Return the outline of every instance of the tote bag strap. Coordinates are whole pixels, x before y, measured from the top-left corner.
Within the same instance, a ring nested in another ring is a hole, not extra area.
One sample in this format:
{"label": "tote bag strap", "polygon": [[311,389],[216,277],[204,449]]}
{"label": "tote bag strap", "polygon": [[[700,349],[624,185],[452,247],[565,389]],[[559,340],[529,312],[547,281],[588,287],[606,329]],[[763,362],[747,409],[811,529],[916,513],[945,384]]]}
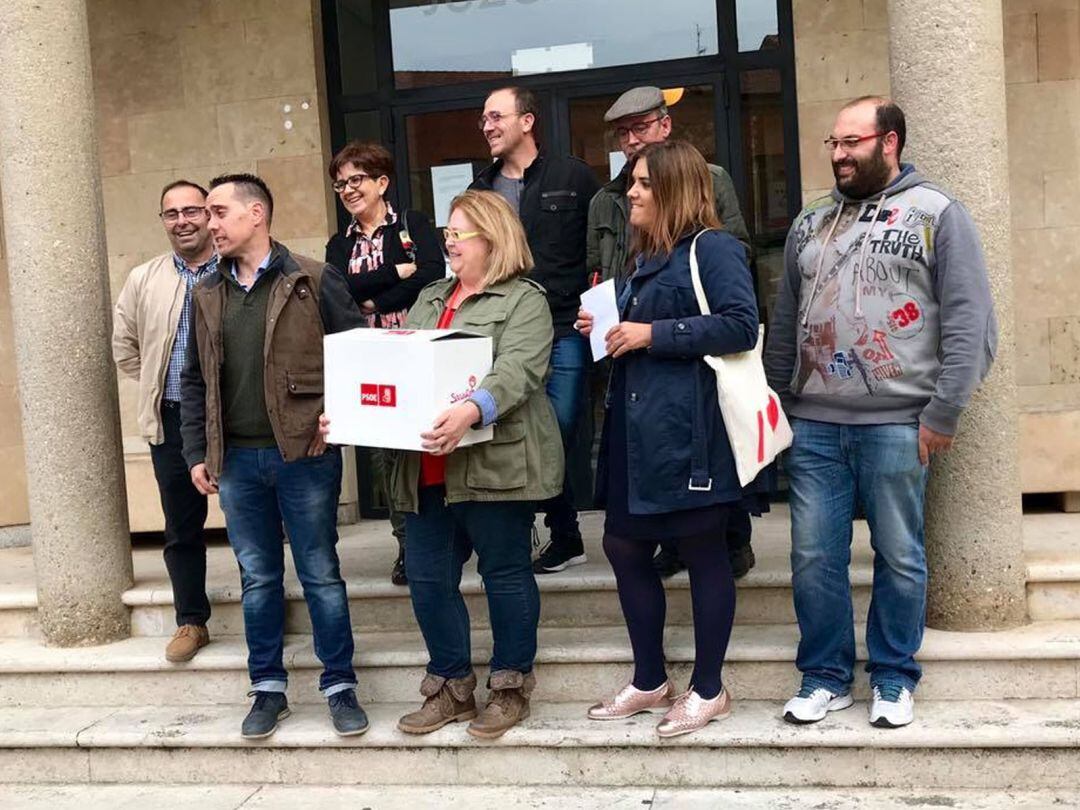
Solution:
{"label": "tote bag strap", "polygon": [[698,240],[701,236],[709,231],[709,229],[703,229],[695,235],[690,247],[689,263],[692,283],[697,301],[702,315],[710,315],[711,313],[701,280],[696,251],[696,247]]}

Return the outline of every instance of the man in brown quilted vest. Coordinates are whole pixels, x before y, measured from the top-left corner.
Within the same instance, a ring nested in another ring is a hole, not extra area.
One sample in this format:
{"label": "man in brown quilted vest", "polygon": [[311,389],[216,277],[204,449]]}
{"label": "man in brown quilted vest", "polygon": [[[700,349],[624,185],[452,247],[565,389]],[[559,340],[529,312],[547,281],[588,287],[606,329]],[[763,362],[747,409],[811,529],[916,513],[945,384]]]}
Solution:
{"label": "man in brown quilted vest", "polygon": [[219,492],[230,540],[241,570],[243,612],[254,703],[241,728],[244,738],[266,738],[289,713],[285,692],[288,677],[282,661],[285,617],[283,536],[286,532],[312,622],[315,651],[324,665],[319,687],[327,698],[335,730],[342,735],[362,734],[369,723],[355,696],[356,677],[352,666],[353,640],[345,586],[338,567],[336,518],[341,482],[340,450],[325,445],[316,427],[323,408],[322,335],[360,326],[362,318],[341,275],[328,265],[295,255],[269,236],[274,202],[265,182],[252,174],[215,177],[206,201],[210,232],[220,258],[219,273],[194,288],[192,336],[182,382],[182,429],[184,453],[194,485],[205,494]]}

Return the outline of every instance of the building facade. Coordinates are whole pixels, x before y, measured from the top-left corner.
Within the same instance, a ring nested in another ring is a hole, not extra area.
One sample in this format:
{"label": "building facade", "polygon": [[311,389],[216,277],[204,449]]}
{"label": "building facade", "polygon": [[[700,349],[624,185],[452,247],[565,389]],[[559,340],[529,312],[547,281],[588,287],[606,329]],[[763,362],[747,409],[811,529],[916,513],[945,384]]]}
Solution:
{"label": "building facade", "polygon": [[[327,236],[340,222],[323,170],[333,149],[350,137],[372,138],[392,146],[398,163],[398,203],[435,214],[436,181],[453,188],[453,168],[488,159],[473,122],[489,88],[514,80],[538,90],[545,108],[544,137],[550,148],[575,153],[607,179],[615,146],[603,128],[602,111],[623,88],[646,82],[683,91],[673,111],[677,132],[732,172],[757,246],[759,297],[768,306],[786,226],[801,204],[831,187],[830,165],[819,147],[841,102],[860,94],[890,92],[889,19],[886,0],[683,0],[667,5],[635,0],[618,6],[597,0],[477,0],[446,3],[423,0],[287,0],[283,2],[192,0],[163,4],[139,0],[88,0],[87,10],[111,290],[115,297],[131,267],[168,248],[155,216],[159,187],[181,175],[202,182],[223,171],[254,171],[266,178],[278,197],[275,236],[300,252],[320,258]],[[1008,124],[1011,245],[1016,271],[1016,378],[1019,387],[1022,479],[1024,492],[1080,491],[1080,253],[1076,245],[1080,227],[1080,7],[1075,0],[1004,0],[1003,19]],[[0,291],[0,525],[26,523],[29,517],[7,278]],[[134,385],[119,385],[132,528],[155,529],[161,520],[148,456],[135,428]]]}
{"label": "building facade", "polygon": [[[97,352],[102,323],[74,298],[45,309],[40,287],[86,278],[85,299],[117,294],[130,268],[168,248],[157,218],[159,188],[180,175],[199,182],[226,171],[256,171],[276,194],[275,236],[299,252],[320,258],[328,235],[341,224],[324,170],[333,151],[351,137],[376,138],[392,148],[397,163],[399,203],[435,216],[466,170],[488,159],[474,121],[487,91],[512,80],[541,95],[544,142],[585,159],[604,180],[614,168],[614,146],[602,125],[602,110],[625,88],[647,82],[673,91],[676,131],[732,172],[756,244],[759,297],[767,312],[786,226],[802,203],[832,186],[828,160],[820,145],[840,104],[860,94],[894,94],[909,113],[911,157],[968,203],[984,233],[1002,325],[1003,357],[965,425],[965,438],[936,499],[975,507],[938,510],[941,526],[1002,526],[1002,548],[1018,540],[1019,492],[1078,492],[1080,483],[1080,249],[1080,0],[968,0],[942,8],[929,0],[672,0],[666,3],[595,0],[243,0],[60,0],[46,9],[18,0],[0,9],[0,56],[7,109],[0,117],[5,242],[0,271],[0,525],[26,523],[34,513],[64,523],[64,508],[45,508],[80,491],[61,467],[63,422],[99,442],[85,455],[108,454],[117,392],[100,356],[65,401],[79,416],[40,407],[66,385],[62,363],[38,350],[56,335],[76,359]],[[157,499],[148,457],[135,429],[134,389],[121,381],[117,395],[128,497],[109,502],[137,529],[158,529]],[[931,565],[946,571],[969,553],[952,549]],[[70,48],[62,66],[48,60],[50,38]],[[80,252],[54,252],[72,234],[84,234]],[[108,284],[96,276],[98,259],[107,264]],[[990,553],[983,565],[1014,564]],[[1002,502],[1007,516],[985,507]]]}

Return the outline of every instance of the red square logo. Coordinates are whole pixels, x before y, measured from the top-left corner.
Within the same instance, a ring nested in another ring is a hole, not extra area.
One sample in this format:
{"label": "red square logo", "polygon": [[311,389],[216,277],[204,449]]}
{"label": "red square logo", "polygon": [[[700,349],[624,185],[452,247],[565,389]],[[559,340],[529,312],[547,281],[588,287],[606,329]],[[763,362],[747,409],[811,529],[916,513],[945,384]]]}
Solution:
{"label": "red square logo", "polygon": [[392,385],[380,385],[378,388],[379,405],[383,407],[396,407],[396,386]]}
{"label": "red square logo", "polygon": [[363,406],[377,406],[379,403],[379,386],[375,384],[364,384],[362,383],[360,387],[360,404]]}

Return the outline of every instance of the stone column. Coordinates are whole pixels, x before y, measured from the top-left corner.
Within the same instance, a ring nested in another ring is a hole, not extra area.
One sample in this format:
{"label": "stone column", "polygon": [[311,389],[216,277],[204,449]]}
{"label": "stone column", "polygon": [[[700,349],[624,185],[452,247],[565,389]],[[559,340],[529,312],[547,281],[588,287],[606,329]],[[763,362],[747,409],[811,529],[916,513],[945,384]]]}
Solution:
{"label": "stone column", "polygon": [[110,348],[110,299],[85,0],[5,0],[0,5],[0,173],[28,483],[31,526],[41,625],[48,642],[64,646],[108,641],[130,635],[130,618],[120,596],[133,583],[116,381]]}
{"label": "stone column", "polygon": [[927,177],[951,190],[971,212],[980,230],[1001,332],[994,368],[964,414],[953,451],[934,461],[927,498],[927,545],[930,575],[928,622],[932,627],[961,630],[994,629],[1017,625],[1026,619],[1025,578],[1021,532],[1021,493],[1018,468],[1018,424],[1014,361],[1014,340],[1007,141],[1001,0],[888,0],[893,97],[906,113],[908,133],[904,159],[916,164]]}

